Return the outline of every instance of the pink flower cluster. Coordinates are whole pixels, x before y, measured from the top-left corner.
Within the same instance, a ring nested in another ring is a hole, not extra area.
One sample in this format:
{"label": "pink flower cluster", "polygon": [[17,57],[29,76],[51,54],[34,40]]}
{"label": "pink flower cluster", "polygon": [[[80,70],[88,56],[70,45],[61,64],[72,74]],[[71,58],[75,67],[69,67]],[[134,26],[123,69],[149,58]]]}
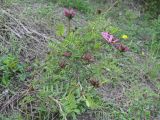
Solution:
{"label": "pink flower cluster", "polygon": [[72,19],[76,14],[76,11],[74,9],[70,8],[69,9],[65,8],[64,10],[64,14],[68,19]]}
{"label": "pink flower cluster", "polygon": [[129,50],[129,48],[123,44],[119,42],[119,39],[118,39],[109,33],[107,32],[103,32],[101,33],[103,37],[108,43],[112,45],[117,49],[122,52],[130,51]]}
{"label": "pink flower cluster", "polygon": [[112,35],[107,32],[102,32],[102,35],[105,40],[110,44],[112,44],[113,42],[113,44],[118,42],[119,40]]}

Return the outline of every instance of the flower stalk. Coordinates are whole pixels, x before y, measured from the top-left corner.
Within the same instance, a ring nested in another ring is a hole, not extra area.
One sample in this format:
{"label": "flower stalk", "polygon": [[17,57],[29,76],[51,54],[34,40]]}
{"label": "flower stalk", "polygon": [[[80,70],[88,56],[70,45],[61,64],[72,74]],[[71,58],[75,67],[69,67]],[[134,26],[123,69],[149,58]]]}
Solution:
{"label": "flower stalk", "polygon": [[76,14],[76,11],[75,10],[71,8],[67,9],[65,7],[64,12],[64,16],[68,18],[68,36],[70,34],[71,30],[71,21]]}
{"label": "flower stalk", "polygon": [[68,19],[68,36],[70,34],[71,30],[71,19]]}

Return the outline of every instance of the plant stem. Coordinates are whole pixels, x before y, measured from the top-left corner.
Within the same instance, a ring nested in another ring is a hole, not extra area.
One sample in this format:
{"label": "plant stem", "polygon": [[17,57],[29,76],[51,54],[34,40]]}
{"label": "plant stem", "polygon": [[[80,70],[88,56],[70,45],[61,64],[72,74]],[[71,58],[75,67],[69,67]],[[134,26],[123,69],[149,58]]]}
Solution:
{"label": "plant stem", "polygon": [[71,19],[68,19],[68,36],[70,34],[71,30]]}

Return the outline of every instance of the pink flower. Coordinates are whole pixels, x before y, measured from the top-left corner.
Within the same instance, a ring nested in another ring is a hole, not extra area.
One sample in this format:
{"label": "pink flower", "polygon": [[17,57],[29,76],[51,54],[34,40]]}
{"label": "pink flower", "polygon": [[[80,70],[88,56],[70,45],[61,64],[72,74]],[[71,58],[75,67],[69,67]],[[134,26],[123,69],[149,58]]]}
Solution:
{"label": "pink flower", "polygon": [[115,46],[118,50],[122,52],[126,52],[129,51],[129,48],[123,44],[119,43],[121,44],[116,44]]}
{"label": "pink flower", "polygon": [[129,48],[123,44],[118,41],[120,40],[116,38],[112,35],[107,32],[102,32],[101,34],[106,41],[117,49],[122,52],[126,52],[129,51]]}
{"label": "pink flower", "polygon": [[64,9],[64,14],[68,19],[72,19],[76,14],[76,11],[74,9],[70,8],[69,9],[65,8]]}
{"label": "pink flower", "polygon": [[119,40],[112,35],[107,32],[102,32],[101,34],[106,41],[111,44],[117,43]]}

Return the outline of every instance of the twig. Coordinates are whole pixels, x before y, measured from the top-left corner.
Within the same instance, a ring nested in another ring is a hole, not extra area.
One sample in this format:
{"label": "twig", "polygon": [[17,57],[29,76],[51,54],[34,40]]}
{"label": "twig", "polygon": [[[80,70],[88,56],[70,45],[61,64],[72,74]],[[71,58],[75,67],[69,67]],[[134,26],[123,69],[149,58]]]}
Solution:
{"label": "twig", "polygon": [[4,26],[11,31],[13,33],[19,38],[22,38],[22,36],[18,33],[6,25]]}
{"label": "twig", "polygon": [[[61,103],[57,100],[54,98],[50,96],[48,97],[55,102],[59,107],[61,113],[63,113],[62,106],[61,108]],[[67,120],[66,116],[63,116],[65,120]]]}
{"label": "twig", "polygon": [[104,12],[104,14],[108,13],[117,3],[118,5],[119,0],[118,0],[116,1],[115,1],[111,7]]}

